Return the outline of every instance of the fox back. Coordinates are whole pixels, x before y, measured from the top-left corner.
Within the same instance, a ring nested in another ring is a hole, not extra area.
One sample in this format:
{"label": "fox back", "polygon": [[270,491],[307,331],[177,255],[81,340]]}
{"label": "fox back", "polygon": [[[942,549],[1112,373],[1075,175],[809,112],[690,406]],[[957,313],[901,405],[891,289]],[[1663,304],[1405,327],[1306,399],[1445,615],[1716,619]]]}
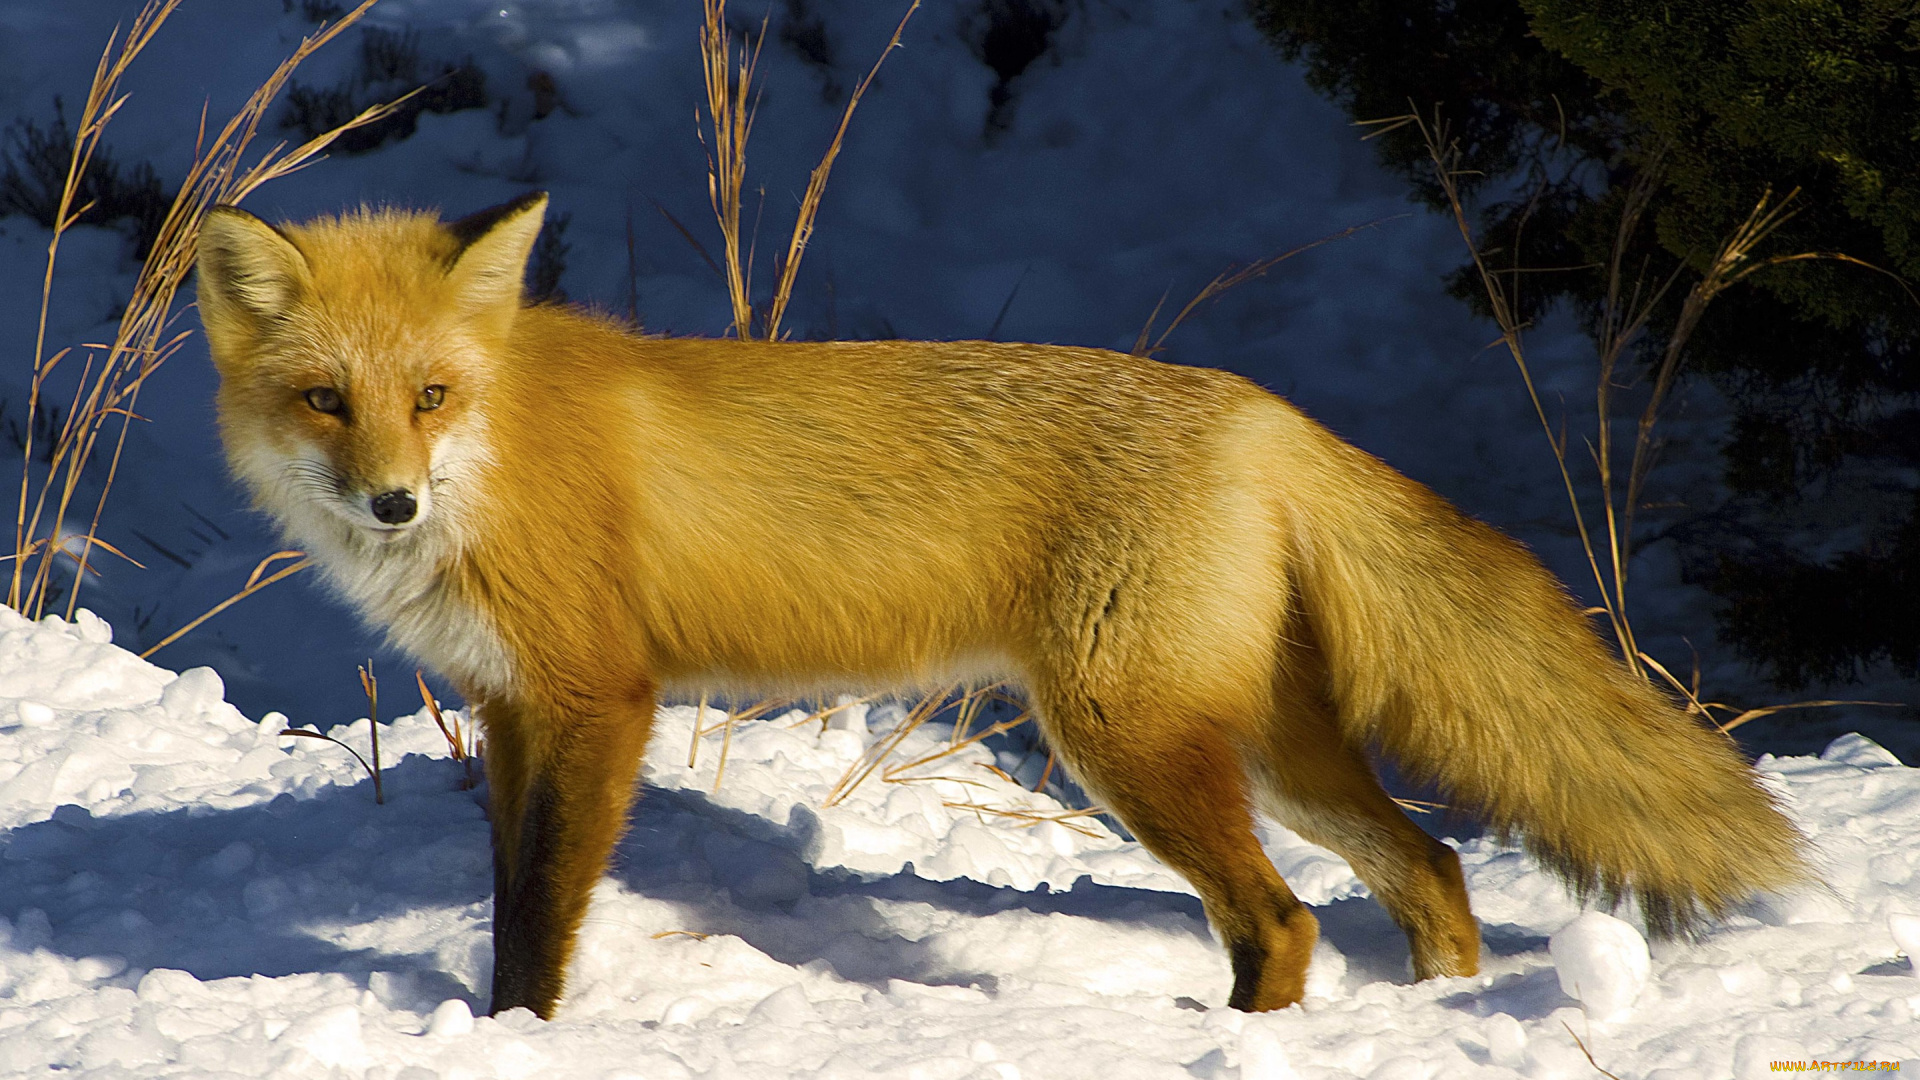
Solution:
{"label": "fox back", "polygon": [[[524,584],[468,590],[476,611],[457,620],[446,607],[468,565],[529,561],[512,579],[541,581],[547,624],[571,580],[590,579],[582,607],[625,615],[626,641],[666,687],[805,692],[870,681],[926,686],[964,675],[1024,675],[1061,626],[1085,622],[1084,606],[1133,607],[1135,597],[1109,596],[1108,566],[1139,556],[1168,587],[1155,604],[1182,653],[1243,654],[1233,684],[1263,683],[1283,615],[1277,498],[1244,490],[1214,467],[1290,421],[1283,403],[1233,376],[1092,350],[980,343],[753,343],[637,337],[610,321],[555,307],[518,308],[517,279],[468,263],[497,255],[516,267],[531,236],[491,237],[498,251],[460,247],[460,232],[421,215],[374,211],[279,229],[272,236],[297,252],[278,281],[246,262],[264,224],[223,213],[241,242],[209,241],[203,260],[227,259],[241,273],[240,304],[208,293],[202,307],[222,378],[219,411],[231,464],[261,505],[313,551],[345,597],[397,640],[475,691],[504,690],[532,651],[505,643],[524,623],[500,610]],[[413,517],[386,523],[374,504],[393,491],[413,498]],[[492,632],[457,641],[449,622],[488,623]],[[316,387],[339,396],[337,412],[312,404]]]}

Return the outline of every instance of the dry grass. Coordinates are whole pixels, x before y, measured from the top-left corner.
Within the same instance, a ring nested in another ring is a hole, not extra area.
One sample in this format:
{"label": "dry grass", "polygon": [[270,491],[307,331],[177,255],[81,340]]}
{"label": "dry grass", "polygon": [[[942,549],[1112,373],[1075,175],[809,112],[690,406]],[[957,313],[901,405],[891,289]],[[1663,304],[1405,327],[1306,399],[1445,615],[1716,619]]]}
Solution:
{"label": "dry grass", "polygon": [[[986,790],[999,790],[999,785],[951,771],[923,771],[951,766],[957,753],[1030,722],[1032,714],[1023,701],[1011,694],[1004,682],[973,688],[956,683],[916,699],[895,726],[870,744],[865,752],[845,771],[822,802],[823,807],[843,803],[860,785],[877,776],[882,783],[898,784],[943,782]],[[771,699],[746,706],[707,725],[708,698],[702,696],[693,729],[687,767],[694,768],[701,739],[722,732],[722,757],[712,789],[717,793],[723,780],[727,750],[733,728],[738,724],[773,716],[795,704],[792,699]],[[982,803],[947,801],[943,806],[1013,820],[1029,826],[1052,820],[1086,836],[1099,835],[1073,821],[1106,812],[1098,807],[1050,811],[1021,806],[999,806]],[[909,737],[928,723],[951,713],[953,729],[941,748],[907,761],[890,761]],[[793,729],[819,723],[823,732],[833,714],[876,700],[878,693],[821,706],[786,725]],[[1010,705],[1019,711],[1012,718],[974,729],[988,707],[996,704]],[[1019,782],[992,763],[971,763],[1007,784],[1019,786]],[[1034,792],[1043,791],[1056,763],[1052,751]]]}
{"label": "dry grass", "polygon": [[369,657],[366,663],[358,668],[359,681],[369,701],[369,714],[372,767],[376,804],[384,804],[380,753],[379,748],[378,685],[372,669],[372,661]]}
{"label": "dry grass", "polygon": [[753,336],[753,315],[750,298],[751,257],[743,261],[740,249],[740,221],[745,168],[745,151],[757,106],[753,82],[765,33],[765,21],[751,48],[743,50],[736,64],[725,18],[725,0],[703,0],[705,17],[700,40],[713,143],[708,148],[708,185],[710,202],[721,229],[725,261],[725,276],[732,305],[735,336],[743,340]]}
{"label": "dry grass", "polygon": [[869,694],[858,698],[848,698],[832,705],[819,708],[801,719],[790,724],[789,728],[798,728],[814,722],[821,722],[823,733],[827,728],[827,723],[834,714],[871,702],[881,695]]}
{"label": "dry grass", "polygon": [[[766,29],[765,19],[750,46],[743,46],[736,58],[726,21],[726,0],[703,0],[705,20],[700,34],[712,141],[708,148],[710,202],[722,233],[724,261],[735,335],[742,340],[756,336],[756,319],[751,297],[755,247],[750,237],[746,253],[741,252],[741,225],[747,145],[759,99],[753,84]],[[798,269],[814,231],[814,224],[825,187],[854,112],[888,55],[898,46],[905,28],[921,1],[912,0],[885,49],[850,96],[838,126],[819,164],[813,169],[799,209],[784,259],[776,260],[777,285],[766,307],[758,337],[778,341]]]}
{"label": "dry grass", "polygon": [[[1025,703],[1008,693],[1005,683],[967,689],[957,684],[919,699],[889,734],[871,744],[865,754],[846,770],[822,804],[830,807],[844,801],[863,783],[878,773],[883,783],[901,784],[941,782],[993,791],[998,785],[950,772],[920,772],[929,767],[949,765],[958,752],[1029,722],[1033,715]],[[988,814],[1030,827],[1051,821],[1089,838],[1100,835],[1075,821],[1105,813],[1099,806],[1046,812],[1023,806],[1002,806],[978,802],[943,800],[944,807],[969,811],[984,822]],[[910,734],[949,710],[954,714],[953,730],[944,747],[909,761],[887,763]],[[971,727],[987,706],[998,703],[1021,709],[1014,717],[974,731]],[[1010,775],[991,763],[975,762],[976,766],[1009,785],[1020,786]],[[1050,752],[1047,768],[1035,790],[1042,790],[1055,760]]]}
{"label": "dry grass", "polygon": [[[742,253],[746,152],[759,98],[754,83],[767,24],[763,21],[758,35],[737,50],[727,28],[725,0],[705,0],[701,44],[710,130],[701,137],[708,150],[708,192],[725,250],[717,263],[684,226],[656,206],[727,283],[736,337],[779,340],[798,270],[811,238],[824,191],[855,111],[921,3],[912,0],[883,51],[850,96],[834,134],[819,164],[811,172],[784,258],[776,260],[776,286],[762,316],[757,316],[751,299],[755,244],[750,236]],[[885,782],[900,783],[955,778],[914,774],[910,771],[934,764],[966,747],[1027,722],[1028,712],[976,733],[970,731],[982,708],[994,701],[1013,701],[999,685],[965,691],[958,684],[918,700],[894,730],[874,742],[837,782],[824,803],[835,806],[877,771]],[[786,700],[762,702],[728,715],[713,729],[706,725],[708,698],[701,696],[687,756],[688,768],[696,766],[700,740],[718,730],[724,731],[714,790],[722,783],[733,726],[792,705]],[[928,721],[949,710],[955,711],[954,733],[945,749],[909,763],[885,764],[907,737]],[[1229,282],[1218,279],[1188,306],[1188,310],[1294,254],[1367,226],[1359,226],[1239,271]],[[963,804],[976,812],[1001,814],[1034,823],[1075,818],[1100,811],[1072,811],[1050,816],[1030,811]],[[791,726],[825,723],[833,713],[873,700],[871,695],[817,709]],[[1052,755],[1037,790],[1043,787],[1054,766]]]}
{"label": "dry grass", "polygon": [[1822,700],[1796,702],[1743,710],[1700,699],[1698,666],[1689,687],[1638,646],[1627,608],[1634,521],[1659,444],[1654,434],[1660,411],[1680,369],[1688,342],[1714,299],[1762,269],[1807,260],[1841,261],[1885,273],[1879,268],[1837,251],[1758,256],[1758,249],[1798,211],[1789,208],[1799,189],[1776,201],[1771,188],[1764,191],[1746,218],[1726,237],[1688,289],[1655,369],[1648,399],[1639,416],[1623,482],[1617,471],[1612,425],[1622,357],[1642,337],[1655,310],[1686,272],[1681,266],[1660,282],[1649,282],[1642,271],[1629,278],[1626,255],[1663,183],[1658,154],[1640,171],[1624,200],[1608,265],[1608,290],[1601,310],[1595,435],[1587,447],[1597,467],[1605,535],[1605,569],[1570,471],[1564,434],[1557,434],[1541,400],[1526,357],[1519,293],[1529,269],[1520,265],[1521,239],[1532,206],[1522,214],[1511,246],[1514,264],[1503,268],[1491,266],[1474,235],[1457,183],[1460,151],[1437,116],[1430,122],[1416,112],[1372,122],[1375,136],[1411,123],[1422,133],[1437,180],[1480,279],[1504,346],[1517,367],[1555,458],[1583,550],[1602,599],[1602,606],[1627,667],[1651,682],[1657,676],[1685,699],[1688,709],[1726,733],[1754,719],[1786,710],[1837,705],[1888,705],[1882,702]]}
{"label": "dry grass", "polygon": [[1019,822],[1023,827],[1030,827],[1049,822],[1058,824],[1067,829],[1087,838],[1099,838],[1100,832],[1076,823],[1076,819],[1098,816],[1106,811],[1097,807],[1049,812],[1040,812],[1014,807],[1003,807],[965,802],[942,801],[944,807],[971,811],[984,823],[986,814]]}
{"label": "dry grass", "polygon": [[1226,268],[1198,292],[1174,317],[1157,337],[1153,337],[1153,330],[1166,299],[1165,293],[1150,313],[1130,352],[1138,356],[1152,356],[1161,352],[1166,340],[1188,316],[1205,304],[1216,300],[1232,289],[1264,275],[1273,268],[1297,255],[1409,215],[1397,214],[1346,228],[1244,266],[1233,265]]}
{"label": "dry grass", "polygon": [[1751,721],[1781,712],[1809,708],[1841,706],[1900,707],[1901,703],[1860,700],[1823,699],[1802,701],[1743,709],[1720,702],[1703,700],[1700,695],[1700,676],[1697,661],[1690,684],[1683,683],[1653,657],[1643,652],[1639,659],[1685,700],[1688,712],[1704,718],[1725,734]]}
{"label": "dry grass", "polygon": [[1570,1025],[1563,1021],[1563,1026],[1569,1033],[1578,1048],[1589,1063],[1594,1069],[1609,1080],[1621,1080],[1618,1076],[1599,1066],[1594,1056],[1580,1036],[1574,1032]]}
{"label": "dry grass", "polygon": [[798,268],[814,230],[814,223],[829,175],[840,150],[854,111],[877,75],[887,56],[898,46],[907,24],[920,5],[920,0],[912,0],[888,43],[867,74],[851,94],[835,133],[820,162],[811,172],[792,233],[786,257],[778,265],[778,282],[768,310],[765,336],[772,341],[779,338],[781,321],[788,305]]}
{"label": "dry grass", "polygon": [[[877,772],[886,784],[946,780],[967,784],[979,783],[944,775],[915,775],[913,770],[941,763],[960,751],[1028,722],[1032,715],[1019,700],[1008,694],[1004,682],[968,689],[961,684],[951,685],[916,702],[889,733],[872,743],[864,754],[847,769],[823,803],[829,807],[845,800],[861,784]],[[887,765],[888,761],[911,734],[931,720],[946,712],[954,712],[954,727],[945,747],[910,761]],[[1003,702],[1022,709],[1015,717],[974,732],[970,728],[986,705]]]}
{"label": "dry grass", "polygon": [[687,760],[687,768],[692,769],[696,767],[698,750],[705,725],[705,721],[708,705],[708,695],[703,692],[698,703],[695,721],[692,730]]}
{"label": "dry grass", "polygon": [[[721,722],[712,729],[703,729],[707,700],[703,694],[694,730],[694,747],[697,748],[700,739],[716,730],[722,731],[722,747],[713,790],[717,793],[723,780],[730,749],[732,735],[736,725],[770,715],[791,705],[791,699],[767,699],[733,712],[724,713]],[[690,751],[689,768],[693,765],[694,755]]]}
{"label": "dry grass", "polygon": [[[361,686],[369,701],[369,715],[371,754],[371,762],[341,740],[311,728],[289,728],[281,730],[280,735],[319,739],[336,745],[347,751],[362,767],[372,780],[376,805],[384,805],[383,781],[379,746],[378,685],[372,671],[372,662],[370,658],[358,671]],[[427,697],[437,721],[441,718],[437,705]],[[422,679],[421,688],[425,697],[425,685]],[[442,722],[443,735],[448,730]]]}
{"label": "dry grass", "polygon": [[472,790],[477,783],[473,770],[473,763],[480,756],[481,748],[478,733],[470,724],[463,726],[458,715],[449,722],[439,703],[432,695],[425,681],[423,672],[416,668],[416,682],[424,705],[429,711],[448,744],[451,756],[462,765],[463,775],[459,790]]}
{"label": "dry grass", "polygon": [[[367,760],[349,745],[331,736],[310,728],[287,728],[280,732],[280,736],[292,736],[319,739],[336,745],[347,751],[362,767],[370,777],[377,777],[377,771]],[[380,801],[376,794],[376,802]]]}
{"label": "dry grass", "polygon": [[[159,642],[140,653],[141,659],[146,659],[162,648],[190,632],[219,613],[248,596],[309,567],[312,561],[302,551],[284,550],[268,556],[259,562],[241,588],[202,614],[166,636]],[[271,565],[291,559],[298,560],[266,576],[266,571]],[[103,541],[95,541],[105,547]]]}
{"label": "dry grass", "polygon": [[[120,551],[98,535],[102,513],[117,472],[142,385],[183,343],[190,331],[175,328],[177,294],[193,264],[201,219],[212,205],[239,202],[258,187],[309,164],[345,131],[378,120],[398,103],[369,108],[344,125],[290,149],[282,142],[248,161],[247,152],[269,108],[297,67],[310,55],[360,18],[376,0],[366,0],[338,20],[307,37],[224,125],[210,133],[203,109],[193,162],[145,260],[112,341],[80,346],[79,373],[51,452],[36,447],[30,426],[23,450],[7,605],[33,618],[41,616],[50,600],[56,554],[76,563],[64,614],[72,618],[96,548],[118,555]],[[76,125],[71,159],[47,251],[36,334],[28,416],[52,393],[50,380],[57,370],[76,364],[75,349],[46,352],[54,270],[63,238],[87,208],[76,204],[82,181],[109,124],[127,99],[120,86],[128,70],[178,5],[180,0],[149,0],[122,36],[116,29],[101,55]],[[106,475],[91,511],[77,504],[84,469],[105,435],[111,448]],[[82,514],[87,522],[84,532],[69,527]]]}

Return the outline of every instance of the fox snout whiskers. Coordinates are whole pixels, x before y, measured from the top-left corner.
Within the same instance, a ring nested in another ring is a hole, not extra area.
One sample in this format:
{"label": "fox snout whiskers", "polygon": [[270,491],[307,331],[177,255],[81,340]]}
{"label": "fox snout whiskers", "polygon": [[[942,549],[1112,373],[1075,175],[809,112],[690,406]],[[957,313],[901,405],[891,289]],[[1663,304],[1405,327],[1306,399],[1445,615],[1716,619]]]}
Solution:
{"label": "fox snout whiskers", "polygon": [[391,540],[421,524],[429,516],[432,500],[432,489],[439,486],[435,478],[418,487],[377,483],[371,493],[328,464],[311,458],[299,458],[285,463],[284,476],[289,494],[299,499],[322,505],[351,524],[380,535],[383,540]]}

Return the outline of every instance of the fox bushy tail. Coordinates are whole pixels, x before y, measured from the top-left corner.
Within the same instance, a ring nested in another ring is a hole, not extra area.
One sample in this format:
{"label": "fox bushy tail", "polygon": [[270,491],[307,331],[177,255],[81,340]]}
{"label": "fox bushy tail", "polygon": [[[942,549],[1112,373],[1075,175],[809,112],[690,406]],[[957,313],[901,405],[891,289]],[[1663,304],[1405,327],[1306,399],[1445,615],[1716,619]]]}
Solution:
{"label": "fox bushy tail", "polygon": [[1731,742],[1690,716],[1618,662],[1558,582],[1524,548],[1329,434],[1312,464],[1303,462],[1288,484],[1314,503],[1292,508],[1300,602],[1329,669],[1331,697],[1346,737],[1375,746],[1411,778],[1436,785],[1449,806],[1512,838],[1566,881],[1580,899],[1635,900],[1652,934],[1687,936],[1704,916],[1718,917],[1754,893],[1808,880],[1802,840]]}

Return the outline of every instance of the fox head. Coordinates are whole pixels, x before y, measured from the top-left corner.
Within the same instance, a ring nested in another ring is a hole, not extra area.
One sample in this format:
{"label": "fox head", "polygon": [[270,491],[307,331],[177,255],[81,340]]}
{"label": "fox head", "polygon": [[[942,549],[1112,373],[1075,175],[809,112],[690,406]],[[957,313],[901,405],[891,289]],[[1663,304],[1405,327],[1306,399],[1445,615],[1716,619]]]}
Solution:
{"label": "fox head", "polygon": [[547,196],[536,193],[447,224],[426,213],[374,208],[278,228],[236,207],[213,207],[202,224],[198,250],[198,303],[221,386],[218,401],[222,433],[232,467],[261,505],[297,535],[316,531],[374,543],[396,543],[447,517],[458,503],[460,478],[487,456],[485,401],[494,366],[521,306],[524,268],[543,219]]}

